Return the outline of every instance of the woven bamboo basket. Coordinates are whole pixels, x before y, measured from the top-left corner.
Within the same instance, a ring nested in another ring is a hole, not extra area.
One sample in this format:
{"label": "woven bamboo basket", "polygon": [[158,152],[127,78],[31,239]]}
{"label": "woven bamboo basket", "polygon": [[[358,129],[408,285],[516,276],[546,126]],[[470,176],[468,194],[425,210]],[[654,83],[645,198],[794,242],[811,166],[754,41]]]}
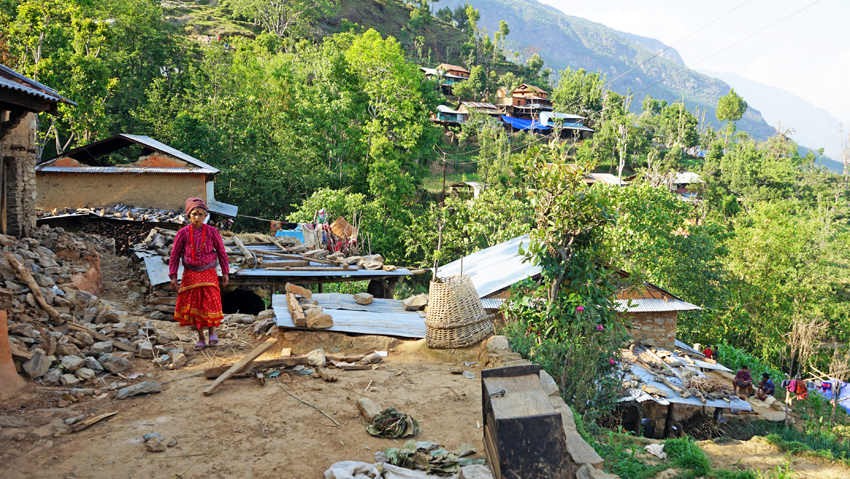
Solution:
{"label": "woven bamboo basket", "polygon": [[429,287],[428,308],[425,324],[433,328],[455,328],[469,324],[480,322],[482,318],[486,316],[483,306],[470,277],[465,275],[447,278],[440,282],[431,282]]}
{"label": "woven bamboo basket", "polygon": [[426,343],[429,348],[438,349],[447,349],[464,347],[476,344],[494,332],[493,324],[491,320],[492,316],[480,317],[477,322],[468,323],[459,327],[441,328],[432,327],[426,324]]}

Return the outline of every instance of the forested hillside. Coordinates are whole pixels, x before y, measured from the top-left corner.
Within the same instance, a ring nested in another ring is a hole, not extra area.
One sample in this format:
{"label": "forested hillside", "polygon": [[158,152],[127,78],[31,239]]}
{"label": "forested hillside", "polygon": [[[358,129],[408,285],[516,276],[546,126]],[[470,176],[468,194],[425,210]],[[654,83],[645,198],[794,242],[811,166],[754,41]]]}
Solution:
{"label": "forested hillside", "polygon": [[[568,68],[599,72],[611,81],[655,55],[657,48],[647,48],[646,44],[661,43],[650,39],[637,40],[632,36],[584,19],[567,15],[552,7],[530,0],[446,0],[446,5],[452,8],[456,5],[468,3],[481,12],[480,25],[491,32],[498,30],[499,22],[506,21],[512,28],[507,48],[520,52],[537,52],[554,73]],[[673,57],[669,50],[666,55],[655,58],[611,83],[609,88],[621,94],[642,91],[640,97],[647,93],[671,103],[684,97],[688,109],[692,111],[697,107],[707,112],[706,121],[718,125],[715,115],[715,108],[718,98],[728,92],[731,87],[722,81],[689,69],[676,73],[684,68],[680,58]],[[757,110],[750,109],[739,123],[739,127],[759,139],[765,139],[774,133],[773,125],[768,125]],[[633,111],[639,111],[637,104],[633,104]],[[647,88],[660,81],[658,85]]]}
{"label": "forested hillside", "polygon": [[[693,72],[670,77],[663,89],[629,95],[679,67],[667,59],[655,59],[623,83],[606,84],[650,52],[608,29],[525,2],[480,1],[488,9],[459,8],[395,2],[308,0],[280,4],[259,0],[159,4],[152,1],[8,0],[0,3],[0,57],[3,63],[54,88],[79,104],[39,118],[42,158],[122,132],[148,135],[221,169],[215,197],[240,206],[241,214],[276,220],[309,221],[320,207],[332,217],[343,216],[360,228],[360,242],[396,265],[433,266],[529,232],[533,240],[523,251],[543,268],[543,280],[514,288],[507,333],[541,355],[545,345],[568,372],[593,368],[595,379],[611,373],[626,328],[610,303],[616,280],[609,265],[631,272],[631,282],[651,281],[703,309],[679,315],[678,339],[745,348],[766,364],[791,374],[847,357],[850,312],[846,178],[816,168],[814,154],[802,156],[788,136],[770,131],[742,98],[723,83]],[[440,127],[430,120],[438,105],[467,100],[494,100],[499,87],[510,91],[525,82],[549,92],[555,111],[582,115],[593,137],[547,136],[533,132],[510,132],[496,118],[475,113],[460,127]],[[447,170],[487,184],[479,198],[445,197],[422,186]],[[470,70],[470,78],[455,85],[449,98],[418,67],[455,59]],[[568,399],[580,409],[613,408],[613,393],[590,382]],[[628,186],[588,185],[584,177],[595,170],[630,180]],[[538,37],[540,52],[512,62],[511,42],[523,43]],[[702,177],[676,195],[677,174],[687,170]],[[268,223],[241,219],[237,229],[267,229]],[[804,333],[809,349],[795,348]],[[563,60],[543,58],[562,49]],[[529,27],[532,19],[552,28]],[[694,115],[692,104],[709,111]]]}

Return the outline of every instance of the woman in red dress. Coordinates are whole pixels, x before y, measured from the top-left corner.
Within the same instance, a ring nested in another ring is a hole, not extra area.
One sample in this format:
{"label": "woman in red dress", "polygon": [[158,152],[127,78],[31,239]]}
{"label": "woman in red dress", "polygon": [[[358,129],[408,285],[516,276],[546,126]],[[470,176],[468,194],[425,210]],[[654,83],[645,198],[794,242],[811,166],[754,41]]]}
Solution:
{"label": "woman in red dress", "polygon": [[[220,233],[216,228],[203,223],[208,213],[208,208],[202,199],[195,197],[187,199],[185,209],[191,223],[179,230],[175,238],[169,264],[169,273],[172,288],[178,292],[174,318],[180,325],[196,328],[200,337],[194,348],[202,351],[207,345],[216,346],[219,341],[214,328],[219,326],[223,316],[220,289],[216,266],[221,266],[222,278],[221,287],[226,287],[229,281],[229,270],[228,259]],[[181,260],[185,269],[179,285],[177,277],[178,269]],[[209,331],[209,343],[205,340],[204,327]]]}

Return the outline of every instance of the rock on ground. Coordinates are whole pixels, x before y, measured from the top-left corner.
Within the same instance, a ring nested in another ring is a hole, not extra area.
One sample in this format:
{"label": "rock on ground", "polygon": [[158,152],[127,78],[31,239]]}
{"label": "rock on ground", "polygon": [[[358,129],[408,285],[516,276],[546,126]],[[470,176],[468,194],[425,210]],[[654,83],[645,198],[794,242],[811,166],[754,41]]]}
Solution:
{"label": "rock on ground", "polygon": [[35,349],[31,358],[23,364],[23,368],[26,373],[32,380],[42,376],[47,373],[51,365],[51,361],[44,353],[41,349]]}
{"label": "rock on ground", "polygon": [[129,361],[123,358],[110,354],[102,354],[98,359],[99,362],[105,370],[111,373],[121,373],[129,367]]}
{"label": "rock on ground", "polygon": [[310,352],[307,356],[308,364],[312,366],[316,366],[321,367],[326,363],[326,357],[323,349],[318,349]]}
{"label": "rock on ground", "polygon": [[372,303],[374,298],[372,294],[366,293],[358,293],[353,296],[355,303],[362,305],[367,305]]}
{"label": "rock on ground", "polygon": [[119,400],[138,395],[145,394],[156,393],[161,392],[161,384],[156,381],[145,381],[141,383],[121,389],[116,397]]}
{"label": "rock on ground", "polygon": [[462,467],[459,475],[459,479],[493,479],[493,475],[487,466],[483,465],[471,465]]}
{"label": "rock on ground", "polygon": [[357,406],[366,421],[370,423],[373,421],[374,417],[381,413],[383,409],[379,404],[371,399],[366,397],[358,398]]}
{"label": "rock on ground", "polygon": [[320,309],[311,309],[307,315],[306,320],[306,327],[313,329],[326,329],[333,326],[333,320],[331,316]]}

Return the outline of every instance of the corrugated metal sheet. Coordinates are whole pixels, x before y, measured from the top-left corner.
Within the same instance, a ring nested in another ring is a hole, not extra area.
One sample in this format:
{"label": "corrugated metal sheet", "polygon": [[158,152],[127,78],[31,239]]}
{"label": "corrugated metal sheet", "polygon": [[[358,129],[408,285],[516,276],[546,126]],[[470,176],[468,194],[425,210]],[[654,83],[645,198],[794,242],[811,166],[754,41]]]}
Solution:
{"label": "corrugated metal sheet", "polygon": [[520,244],[527,248],[530,243],[529,235],[524,235],[469,255],[462,259],[438,268],[438,277],[445,278],[461,274],[461,261],[463,265],[463,274],[470,276],[480,297],[485,297],[509,287],[515,283],[530,277],[540,274],[541,268],[529,262],[523,262],[523,257],[519,255]]}
{"label": "corrugated metal sheet", "polygon": [[63,173],[109,174],[130,174],[134,175],[141,174],[207,174],[211,172],[198,168],[170,168],[158,167],[154,168],[148,167],[122,167],[118,166],[108,167],[80,166],[82,167],[64,167],[40,166],[35,169],[40,172]]}
{"label": "corrugated metal sheet", "polygon": [[450,114],[465,115],[465,113],[455,110],[445,105],[438,105],[437,108],[439,112]]}
{"label": "corrugated metal sheet", "polygon": [[674,184],[680,184],[703,183],[700,177],[697,173],[691,172],[680,172],[675,174]]}
{"label": "corrugated metal sheet", "polygon": [[[658,312],[681,311],[701,310],[702,308],[682,300],[676,299],[665,300],[661,299],[633,299],[629,300],[623,299],[617,299],[616,302],[620,311],[633,313],[640,312]],[[632,306],[628,307],[630,301]]]}
{"label": "corrugated metal sheet", "polygon": [[639,389],[631,389],[627,391],[628,395],[620,398],[618,402],[636,401],[634,402],[642,403],[646,401],[654,401],[661,405],[668,405],[671,403],[663,398],[656,398]]}
{"label": "corrugated metal sheet", "polygon": [[[684,404],[696,406],[704,406],[727,409],[732,408],[744,411],[752,411],[752,407],[749,402],[738,399],[731,399],[728,403],[724,400],[720,399],[714,400],[708,399],[704,405],[697,397],[683,398],[665,384],[654,381],[654,375],[643,368],[635,364],[631,364],[631,373],[637,375],[643,383],[654,386],[667,393],[668,397],[657,399],[651,396],[653,400],[661,404],[665,399],[670,403]],[[681,380],[673,377],[666,378],[674,385],[681,387]],[[699,375],[704,376],[703,373],[692,368]]]}
{"label": "corrugated metal sheet", "polygon": [[462,104],[466,105],[468,109],[469,108],[485,109],[492,110],[499,110],[499,107],[491,103],[483,102],[463,102]]}
{"label": "corrugated metal sheet", "polygon": [[209,208],[211,212],[219,214],[230,217],[236,217],[238,213],[238,206],[228,204],[214,200],[209,200],[207,203]]}
{"label": "corrugated metal sheet", "polygon": [[[0,87],[14,90],[55,102],[61,102],[76,106],[76,103],[60,95],[54,90],[9,68],[4,65],[0,64]],[[6,77],[12,77],[12,79]]]}
{"label": "corrugated metal sheet", "polygon": [[220,172],[220,170],[193,157],[158,141],[146,136],[127,134],[121,133],[120,136],[158,151],[169,154],[196,166],[209,171],[214,174]]}
{"label": "corrugated metal sheet", "polygon": [[484,309],[496,310],[501,308],[505,302],[505,298],[480,298]]}
{"label": "corrugated metal sheet", "polygon": [[[401,337],[410,338],[425,338],[426,334],[425,318],[414,312],[397,311],[393,303],[400,305],[401,301],[395,300],[374,300],[380,304],[368,311],[356,311],[341,309],[332,309],[339,306],[329,299],[322,300],[321,295],[314,295],[325,313],[331,315],[334,324],[328,331]],[[290,313],[286,304],[285,295],[276,294],[272,296],[272,307],[278,327],[289,329],[296,329]]]}

